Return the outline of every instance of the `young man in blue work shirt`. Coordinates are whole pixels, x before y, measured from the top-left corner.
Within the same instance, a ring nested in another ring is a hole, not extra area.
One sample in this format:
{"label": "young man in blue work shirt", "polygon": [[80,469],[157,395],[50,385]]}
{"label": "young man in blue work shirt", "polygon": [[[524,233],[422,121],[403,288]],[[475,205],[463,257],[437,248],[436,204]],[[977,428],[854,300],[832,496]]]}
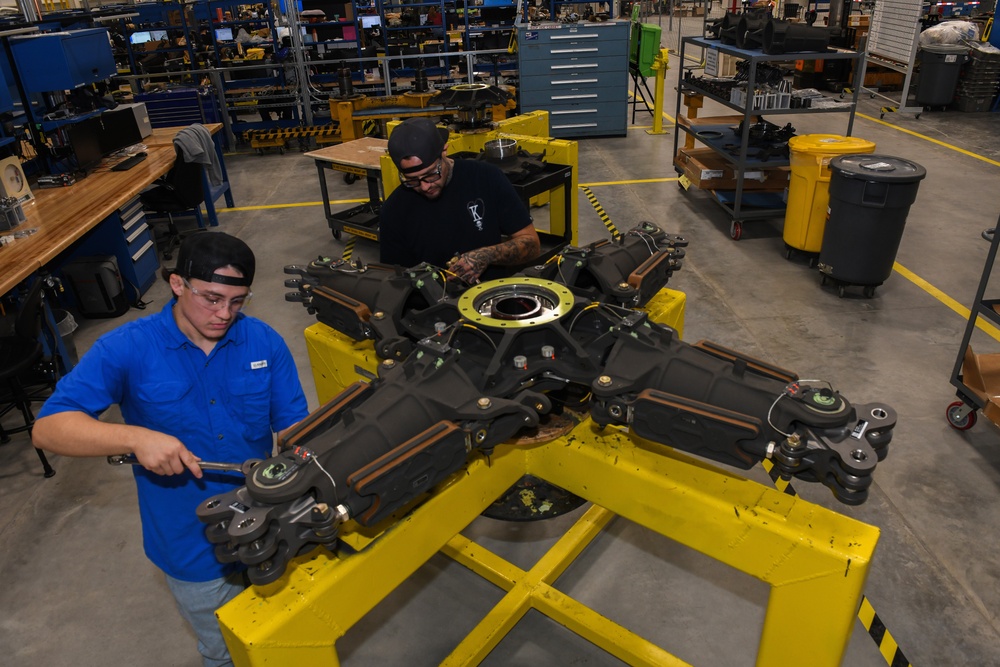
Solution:
{"label": "young man in blue work shirt", "polygon": [[[70,374],[62,378],[41,410],[32,434],[33,444],[48,451],[69,456],[100,456],[129,453],[139,461],[133,470],[137,486],[145,553],[164,573],[181,612],[197,634],[204,665],[213,667],[232,664],[213,612],[245,588],[237,565],[219,563],[196,515],[196,507],[206,499],[245,484],[241,474],[201,470],[198,461],[240,462],[272,455],[273,433],[281,434],[307,415],[307,405],[288,346],[270,326],[241,312],[249,298],[255,267],[255,256],[244,242],[224,233],[208,232],[189,236],[180,247],[176,269],[163,271],[175,297],[158,313],[127,324],[99,338]],[[99,421],[99,416],[113,404],[119,404],[125,424]]]}
{"label": "young man in blue work shirt", "polygon": [[402,187],[394,190],[380,209],[380,262],[410,267],[425,262],[451,271],[469,284],[509,275],[512,267],[528,262],[540,254],[540,241],[528,211],[508,179],[497,166],[477,160],[455,160],[447,156],[448,129],[438,127],[429,118],[415,117],[406,120],[393,130],[388,141],[388,152],[399,171]]}

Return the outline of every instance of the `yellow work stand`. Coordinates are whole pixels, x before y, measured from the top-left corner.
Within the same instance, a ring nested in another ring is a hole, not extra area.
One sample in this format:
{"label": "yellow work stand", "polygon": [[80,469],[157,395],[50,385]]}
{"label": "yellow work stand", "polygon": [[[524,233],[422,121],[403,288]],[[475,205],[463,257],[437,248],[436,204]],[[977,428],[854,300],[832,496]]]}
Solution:
{"label": "yellow work stand", "polygon": [[[808,502],[714,468],[655,443],[635,442],[619,429],[597,430],[588,418],[567,435],[541,445],[498,447],[489,459],[476,454],[465,469],[438,487],[416,508],[373,530],[345,524],[342,538],[358,552],[332,554],[322,548],[291,562],[285,575],[275,583],[250,589],[218,611],[218,617],[236,666],[292,665],[303,667],[339,665],[335,642],[366,614],[440,550],[507,593],[441,664],[478,665],[528,611],[533,608],[627,663],[660,667],[687,663],[559,591],[556,580],[616,514],[707,555],[772,586],[757,655],[757,665],[788,666],[789,656],[809,656],[810,666],[839,665],[849,639],[879,530]],[[531,569],[524,571],[459,534],[524,474],[531,474],[595,503]]]}
{"label": "yellow work stand", "polygon": [[[656,645],[603,616],[559,590],[557,579],[617,514],[772,586],[757,653],[757,665],[785,667],[791,656],[807,656],[811,667],[839,665],[849,640],[879,529],[720,469],[665,446],[633,438],[622,428],[599,429],[587,418],[569,432],[545,443],[509,444],[497,448],[489,458],[477,451],[464,469],[378,527],[365,528],[349,521],[341,530],[342,547],[336,555],[322,548],[292,561],[281,579],[265,586],[252,587],[217,612],[234,663],[239,667],[285,665],[304,667],[339,665],[336,641],[439,551],[506,592],[501,599],[442,663],[451,666],[479,664],[529,610],[534,609],[629,664],[661,667],[687,664]],[[532,475],[594,503],[561,539],[528,570],[518,568],[460,533],[524,475]],[[372,377],[379,361],[370,341],[356,342],[319,323],[305,330],[318,396],[324,403],[359,378]],[[643,307],[652,319],[682,332],[685,294],[664,288]]]}

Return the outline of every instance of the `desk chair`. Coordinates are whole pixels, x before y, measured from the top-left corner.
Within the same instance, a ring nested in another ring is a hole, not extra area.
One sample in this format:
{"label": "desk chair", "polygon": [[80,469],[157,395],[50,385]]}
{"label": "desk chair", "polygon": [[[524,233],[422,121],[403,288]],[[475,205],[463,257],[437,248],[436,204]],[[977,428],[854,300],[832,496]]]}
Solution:
{"label": "desk chair", "polygon": [[[185,161],[179,147],[175,144],[175,163],[171,170],[151,187],[139,194],[145,210],[160,214],[165,214],[168,220],[167,233],[156,239],[158,244],[163,244],[162,251],[163,257],[168,260],[172,259],[174,249],[178,248],[185,235],[203,230],[205,226],[200,207],[205,200],[203,181],[203,165]],[[192,213],[198,224],[198,229],[181,232],[174,219],[174,214]]]}
{"label": "desk chair", "polygon": [[[31,374],[43,356],[43,347],[40,339],[43,318],[42,296],[43,280],[36,280],[31,286],[16,318],[13,335],[0,337],[0,380],[6,392],[0,404],[0,418],[15,408],[20,410],[25,425],[6,430],[0,425],[0,443],[9,443],[11,434],[26,432],[30,435],[35,420],[31,406],[31,402],[42,402],[54,386],[54,379],[41,381]],[[35,448],[43,467],[45,478],[52,477],[55,473],[42,450]],[[32,384],[45,386],[34,392],[28,391]]]}

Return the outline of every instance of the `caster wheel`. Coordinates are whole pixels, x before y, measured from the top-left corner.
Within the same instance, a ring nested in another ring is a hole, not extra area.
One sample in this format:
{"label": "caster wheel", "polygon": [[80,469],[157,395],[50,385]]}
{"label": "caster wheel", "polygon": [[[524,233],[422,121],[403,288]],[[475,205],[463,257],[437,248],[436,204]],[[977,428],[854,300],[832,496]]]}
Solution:
{"label": "caster wheel", "polygon": [[863,288],[863,296],[869,299],[874,297],[875,291],[875,286],[867,286]]}
{"label": "caster wheel", "polygon": [[920,119],[921,113],[917,113],[916,115],[915,113],[915,119],[918,120]]}
{"label": "caster wheel", "polygon": [[841,91],[838,98],[843,99],[846,97],[846,93],[843,91]]}
{"label": "caster wheel", "polygon": [[821,274],[821,286],[825,287],[827,285],[828,281],[827,277],[825,274]]}
{"label": "caster wheel", "polygon": [[743,226],[741,221],[734,220],[731,225],[730,230],[730,234],[731,238],[735,241],[739,241],[741,239],[743,231]]}
{"label": "caster wheel", "polygon": [[838,297],[840,298],[844,298],[846,293],[846,288],[844,285],[840,285],[839,287],[838,285]]}
{"label": "caster wheel", "polygon": [[874,99],[876,95],[875,93],[869,93],[870,99]]}
{"label": "caster wheel", "polygon": [[791,248],[786,248],[784,255],[787,260],[791,260],[793,255],[793,252]]}
{"label": "caster wheel", "polygon": [[816,257],[810,257],[808,261],[808,264],[809,268],[816,268],[818,264],[818,258]]}
{"label": "caster wheel", "polygon": [[350,185],[354,183],[358,180],[358,176],[354,174],[345,173],[343,179],[346,184]]}
{"label": "caster wheel", "polygon": [[339,241],[342,237],[342,231],[338,229],[335,229],[331,231],[334,239]]}
{"label": "caster wheel", "polygon": [[948,405],[946,412],[946,417],[950,426],[957,430],[962,431],[970,429],[976,422],[976,413],[973,409],[964,415],[960,414],[964,411],[965,405],[962,401],[956,401]]}

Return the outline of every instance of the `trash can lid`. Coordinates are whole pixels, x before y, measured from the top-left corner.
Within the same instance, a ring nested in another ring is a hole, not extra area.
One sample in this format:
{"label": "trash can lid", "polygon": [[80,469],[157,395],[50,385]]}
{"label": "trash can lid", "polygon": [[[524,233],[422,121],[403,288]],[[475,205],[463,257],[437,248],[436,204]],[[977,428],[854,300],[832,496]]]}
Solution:
{"label": "trash can lid", "polygon": [[924,167],[911,161],[896,157],[870,154],[844,155],[834,158],[829,165],[831,172],[837,173],[847,178],[851,178],[879,182],[885,182],[908,183],[922,180],[926,175],[926,171]]}
{"label": "trash can lid", "polygon": [[861,138],[827,134],[806,134],[792,137],[788,140],[789,149],[793,151],[810,154],[815,153],[831,153],[838,154],[853,153],[861,151],[871,151],[875,149],[875,143]]}
{"label": "trash can lid", "polygon": [[930,45],[921,46],[920,50],[938,54],[952,54],[959,55],[968,53],[970,49],[968,46],[960,44],[928,44]]}

